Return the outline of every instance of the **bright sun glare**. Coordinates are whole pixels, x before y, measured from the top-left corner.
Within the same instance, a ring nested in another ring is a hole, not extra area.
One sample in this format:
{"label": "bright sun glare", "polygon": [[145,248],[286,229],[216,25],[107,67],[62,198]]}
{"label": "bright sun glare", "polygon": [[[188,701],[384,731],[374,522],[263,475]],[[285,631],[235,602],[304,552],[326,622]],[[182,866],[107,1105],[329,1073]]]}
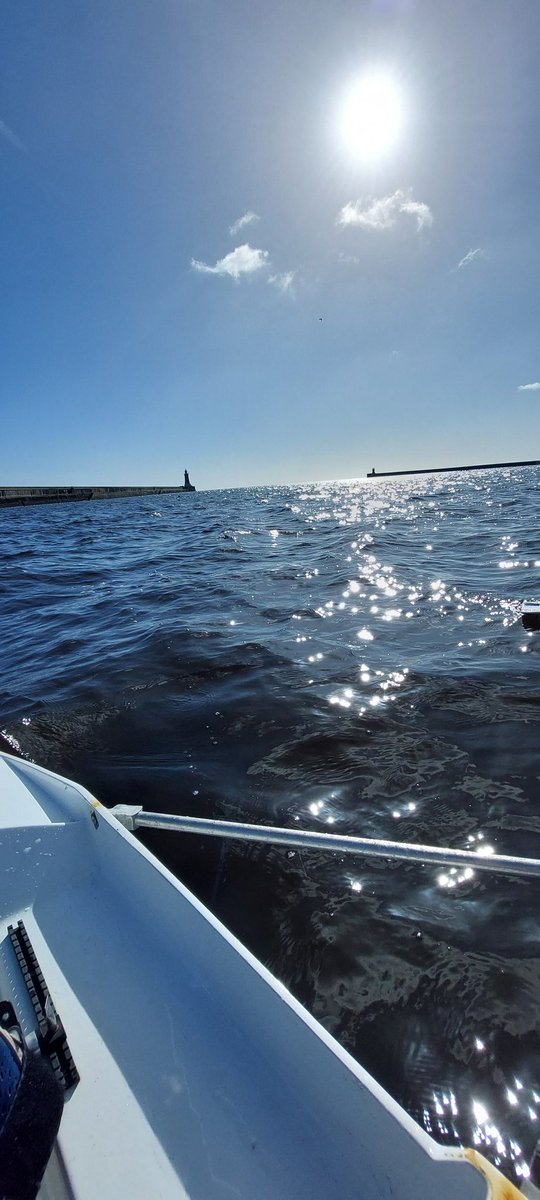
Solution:
{"label": "bright sun glare", "polygon": [[381,74],[373,74],[362,78],[350,91],[346,99],[341,118],[341,127],[343,140],[350,152],[366,159],[375,159],[385,154],[395,142],[401,130],[403,113],[402,101],[398,88],[390,78]]}

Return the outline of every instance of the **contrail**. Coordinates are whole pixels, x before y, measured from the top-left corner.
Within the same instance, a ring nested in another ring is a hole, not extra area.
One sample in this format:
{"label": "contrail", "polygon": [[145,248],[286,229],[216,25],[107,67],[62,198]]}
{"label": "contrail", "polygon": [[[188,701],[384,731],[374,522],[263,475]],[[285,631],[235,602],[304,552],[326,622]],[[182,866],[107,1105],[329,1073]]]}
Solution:
{"label": "contrail", "polygon": [[8,126],[0,118],[0,136],[4,137],[9,142],[17,149],[25,153],[28,151],[24,144]]}

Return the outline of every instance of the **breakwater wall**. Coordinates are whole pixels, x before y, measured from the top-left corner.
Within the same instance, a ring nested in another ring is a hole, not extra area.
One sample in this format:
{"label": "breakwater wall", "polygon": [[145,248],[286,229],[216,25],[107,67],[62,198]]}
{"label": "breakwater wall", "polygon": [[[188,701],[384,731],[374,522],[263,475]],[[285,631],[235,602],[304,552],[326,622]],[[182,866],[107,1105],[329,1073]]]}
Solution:
{"label": "breakwater wall", "polygon": [[157,496],[165,494],[196,491],[191,484],[189,488],[182,486],[139,486],[83,486],[17,487],[0,487],[0,508],[48,503],[59,503],[101,499],[122,498],[136,496]]}
{"label": "breakwater wall", "polygon": [[390,471],[375,471],[374,467],[372,471],[367,473],[367,478],[371,478],[397,476],[465,471],[482,470],[501,468],[536,466],[540,465],[540,460],[524,460],[522,461],[489,463],[466,465]]}

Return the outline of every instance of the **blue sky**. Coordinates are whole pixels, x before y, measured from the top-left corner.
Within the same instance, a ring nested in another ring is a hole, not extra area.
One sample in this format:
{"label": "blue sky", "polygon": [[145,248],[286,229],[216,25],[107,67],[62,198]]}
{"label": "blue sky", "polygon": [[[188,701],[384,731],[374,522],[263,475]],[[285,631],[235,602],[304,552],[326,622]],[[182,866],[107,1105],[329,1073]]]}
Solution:
{"label": "blue sky", "polygon": [[[175,483],[186,465],[199,488],[351,477],[377,470],[540,456],[540,347],[538,335],[540,76],[540,6],[533,0],[126,0],[2,0],[0,11],[0,175],[2,321],[0,327],[0,483]],[[373,159],[352,151],[342,136],[342,112],[350,87],[375,71],[392,81],[400,98],[401,127],[392,145]]]}

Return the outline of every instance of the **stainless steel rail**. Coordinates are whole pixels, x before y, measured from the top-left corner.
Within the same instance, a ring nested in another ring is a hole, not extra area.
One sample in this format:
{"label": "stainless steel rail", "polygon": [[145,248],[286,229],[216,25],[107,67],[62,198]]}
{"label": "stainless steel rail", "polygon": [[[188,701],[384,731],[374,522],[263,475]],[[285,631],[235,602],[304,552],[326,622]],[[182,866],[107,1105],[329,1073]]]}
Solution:
{"label": "stainless steel rail", "polygon": [[451,867],[469,868],[509,875],[540,876],[540,860],[418,844],[401,843],[388,840],[348,836],[201,818],[146,812],[137,807],[118,806],[111,811],[125,827],[133,830],[147,828],[214,836],[244,841],[268,843],[303,849],[329,850],[335,853],[355,854],[360,857],[375,857]]}

